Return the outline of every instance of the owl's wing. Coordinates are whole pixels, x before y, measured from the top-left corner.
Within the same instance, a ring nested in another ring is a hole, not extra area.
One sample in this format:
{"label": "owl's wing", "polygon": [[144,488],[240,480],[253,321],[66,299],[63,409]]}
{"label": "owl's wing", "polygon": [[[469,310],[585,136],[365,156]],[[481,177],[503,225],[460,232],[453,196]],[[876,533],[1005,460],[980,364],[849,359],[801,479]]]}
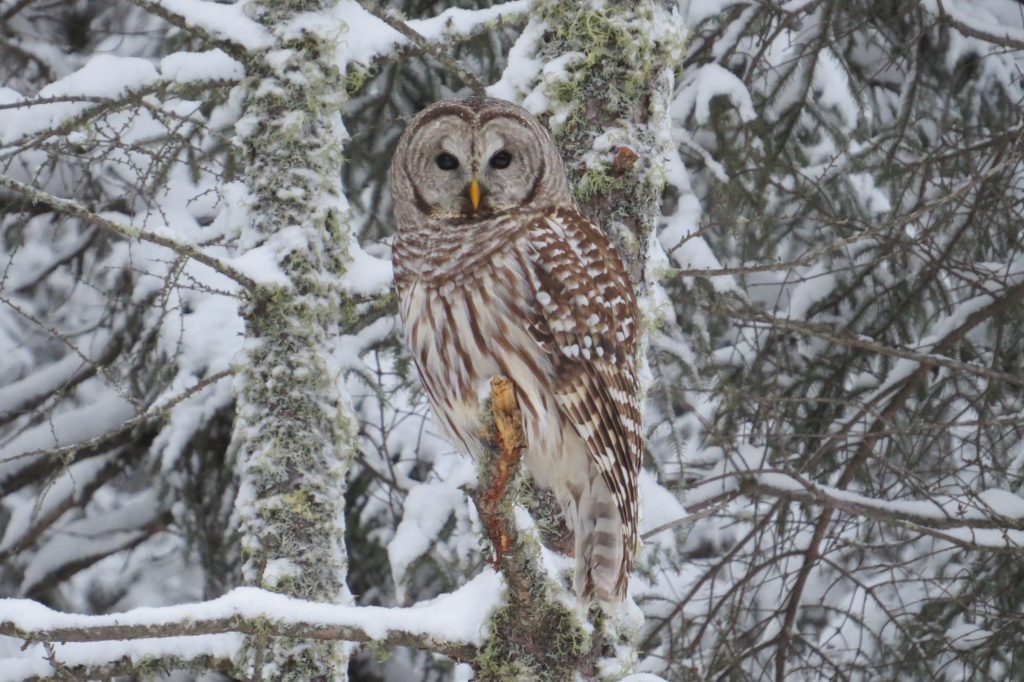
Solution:
{"label": "owl's wing", "polygon": [[604,234],[579,213],[563,208],[543,213],[530,222],[528,242],[533,250],[531,283],[537,300],[529,332],[550,357],[555,371],[554,388],[559,411],[576,429],[620,509],[625,544],[624,573],[628,573],[637,538],[638,512],[637,487],[642,458],[642,438],[638,380],[636,370],[638,311],[636,298],[621,260]]}

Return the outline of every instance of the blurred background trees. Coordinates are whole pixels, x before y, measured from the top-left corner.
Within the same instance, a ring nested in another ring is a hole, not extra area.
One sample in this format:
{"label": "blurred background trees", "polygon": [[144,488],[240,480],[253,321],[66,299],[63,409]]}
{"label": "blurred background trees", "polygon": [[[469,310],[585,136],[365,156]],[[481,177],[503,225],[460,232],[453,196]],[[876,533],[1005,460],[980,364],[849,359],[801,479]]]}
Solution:
{"label": "blurred background trees", "polygon": [[[403,350],[388,281],[389,199],[384,179],[394,144],[410,115],[437,99],[469,94],[466,71],[496,96],[520,101],[549,125],[561,145],[582,206],[617,240],[644,298],[649,354],[644,525],[649,532],[631,592],[646,618],[636,637],[637,668],[673,680],[1024,678],[1024,440],[1024,100],[1024,5],[1014,0],[735,2],[489,2],[283,3],[273,16],[262,6],[162,0],[0,0],[0,595],[33,598],[60,610],[100,613],[213,598],[244,582],[323,601],[406,606],[461,586],[483,566],[480,528],[461,488],[474,472],[439,435]],[[450,660],[403,648],[384,661],[360,652],[347,664],[353,680],[450,679]],[[267,441],[319,453],[315,466],[291,457],[280,470],[261,465],[262,438],[298,418],[314,425],[321,445],[296,445],[285,431]],[[267,552],[270,523],[293,523],[307,513],[322,526],[299,546]],[[306,551],[322,574],[311,587],[292,561]],[[387,25],[401,17],[425,39],[412,44]],[[0,658],[24,656],[19,639],[1,639]],[[301,335],[274,325],[278,313],[307,325]]]}

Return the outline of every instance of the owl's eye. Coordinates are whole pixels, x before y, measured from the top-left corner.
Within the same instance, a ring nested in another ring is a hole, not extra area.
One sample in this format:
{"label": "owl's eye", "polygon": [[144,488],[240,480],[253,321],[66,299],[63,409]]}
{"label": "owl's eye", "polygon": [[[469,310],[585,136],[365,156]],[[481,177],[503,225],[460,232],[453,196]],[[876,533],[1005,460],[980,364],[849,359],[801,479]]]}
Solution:
{"label": "owl's eye", "polygon": [[491,158],[489,162],[490,166],[496,169],[504,169],[508,167],[513,159],[511,153],[506,150],[502,149],[495,153]]}
{"label": "owl's eye", "polygon": [[436,157],[435,162],[439,168],[445,171],[450,171],[458,168],[459,162],[457,158],[448,153],[441,153]]}

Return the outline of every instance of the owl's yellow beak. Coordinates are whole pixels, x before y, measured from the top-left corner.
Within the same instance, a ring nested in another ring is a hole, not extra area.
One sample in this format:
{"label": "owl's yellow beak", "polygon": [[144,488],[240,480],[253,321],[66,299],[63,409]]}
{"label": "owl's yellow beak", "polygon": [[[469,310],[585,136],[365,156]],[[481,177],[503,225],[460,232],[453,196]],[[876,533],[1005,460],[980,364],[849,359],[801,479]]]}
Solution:
{"label": "owl's yellow beak", "polygon": [[480,186],[478,181],[475,177],[471,179],[468,190],[468,194],[474,211],[478,210],[480,202],[481,194]]}

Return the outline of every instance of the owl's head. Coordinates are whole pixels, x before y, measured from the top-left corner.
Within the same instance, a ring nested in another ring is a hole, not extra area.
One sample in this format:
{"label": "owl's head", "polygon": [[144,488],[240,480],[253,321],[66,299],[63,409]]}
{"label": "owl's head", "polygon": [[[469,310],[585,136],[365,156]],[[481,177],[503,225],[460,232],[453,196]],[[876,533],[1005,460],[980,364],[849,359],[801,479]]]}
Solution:
{"label": "owl's head", "polygon": [[484,220],[514,209],[574,205],[561,159],[548,131],[525,109],[506,101],[490,98],[471,97],[463,100],[437,102],[415,116],[400,139],[391,165],[390,178],[398,226],[422,223],[425,217],[460,222]]}

